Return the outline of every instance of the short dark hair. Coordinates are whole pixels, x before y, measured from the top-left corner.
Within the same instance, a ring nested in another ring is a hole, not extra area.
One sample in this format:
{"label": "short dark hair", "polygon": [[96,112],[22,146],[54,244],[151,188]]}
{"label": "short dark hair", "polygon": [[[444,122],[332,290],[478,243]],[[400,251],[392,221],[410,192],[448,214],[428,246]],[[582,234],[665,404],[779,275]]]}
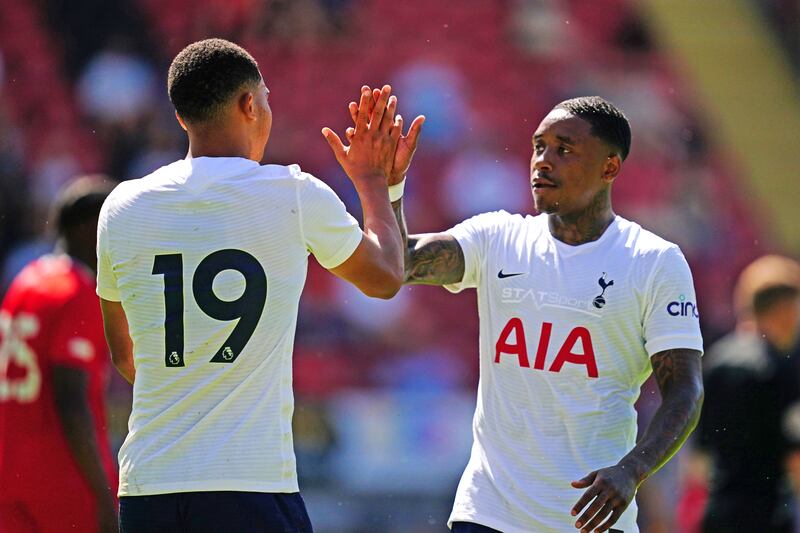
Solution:
{"label": "short dark hair", "polygon": [[562,109],[588,122],[592,126],[591,133],[620,151],[621,158],[625,160],[629,153],[631,142],[631,131],[629,121],[620,109],[600,96],[586,96],[566,100],[556,105],[553,109]]}
{"label": "short dark hair", "polygon": [[800,263],[788,257],[776,255],[765,255],[752,262],[740,273],[734,289],[734,304],[738,315],[745,316],[752,314],[759,315],[768,311],[783,300],[794,298],[800,294]]}
{"label": "short dark hair", "polygon": [[169,97],[178,114],[183,120],[196,123],[215,119],[223,106],[243,85],[261,82],[261,75],[256,61],[246,50],[234,43],[223,39],[213,38],[192,43],[183,49],[174,59],[169,67],[168,78],[168,91]]}
{"label": "short dark hair", "polygon": [[773,309],[778,304],[785,301],[796,299],[800,293],[800,288],[786,284],[778,284],[780,285],[769,286],[756,292],[753,297],[753,313],[757,316],[761,316]]}
{"label": "short dark hair", "polygon": [[56,230],[59,236],[65,236],[68,231],[75,228],[84,223],[96,221],[104,201],[113,189],[116,183],[107,176],[100,174],[81,176],[70,182],[60,191],[53,205],[53,216],[56,226]]}

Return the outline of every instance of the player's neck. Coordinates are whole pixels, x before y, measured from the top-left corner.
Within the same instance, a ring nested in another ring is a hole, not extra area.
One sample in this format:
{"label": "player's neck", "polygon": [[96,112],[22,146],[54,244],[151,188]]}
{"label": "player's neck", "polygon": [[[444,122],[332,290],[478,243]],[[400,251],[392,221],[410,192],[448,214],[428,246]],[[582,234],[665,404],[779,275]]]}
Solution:
{"label": "player's neck", "polygon": [[205,128],[199,131],[189,131],[189,154],[192,158],[205,157],[239,157],[254,160],[252,142],[246,132],[233,128],[223,126],[218,128]]}
{"label": "player's neck", "polygon": [[606,192],[601,192],[587,208],[579,212],[562,215],[552,214],[548,215],[548,224],[550,232],[555,239],[570,245],[579,245],[594,241],[600,238],[616,217],[611,206],[610,195]]}

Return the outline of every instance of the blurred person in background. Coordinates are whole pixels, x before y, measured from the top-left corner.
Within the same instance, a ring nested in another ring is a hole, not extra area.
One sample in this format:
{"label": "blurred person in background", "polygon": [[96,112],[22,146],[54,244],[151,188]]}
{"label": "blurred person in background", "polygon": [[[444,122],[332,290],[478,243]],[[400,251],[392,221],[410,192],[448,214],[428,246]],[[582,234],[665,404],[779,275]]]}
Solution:
{"label": "blurred person in background", "polygon": [[309,252],[326,269],[373,297],[389,298],[399,290],[402,280],[402,239],[389,200],[387,181],[398,144],[403,139],[401,122],[394,117],[397,100],[385,85],[371,114],[365,112],[372,89],[362,87],[362,112],[348,147],[327,127],[322,133],[359,194],[364,214],[364,231],[327,184],[293,166],[260,165],[271,132],[272,116],[267,88],[255,59],[240,46],[222,39],[208,39],[188,45],[173,60],[168,73],[168,91],[177,119],[189,137],[189,155],[143,178],[120,183],[102,207],[98,235],[98,289],[108,342],[116,368],[134,387],[130,431],[120,451],[120,521],[122,532],[311,531],[312,527],[298,486],[291,424],[293,412],[292,355],[299,300],[306,277]]}
{"label": "blurred person in background", "polygon": [[737,282],[734,293],[737,321],[735,330],[712,346],[704,362],[706,401],[697,433],[697,449],[708,458],[697,457],[689,463],[696,469],[709,469],[708,499],[701,530],[706,533],[745,531],[788,533],[795,531],[794,511],[795,507],[787,470],[799,482],[800,447],[800,351],[797,338],[800,333],[800,263],[785,257],[770,255],[759,258],[744,269]]}
{"label": "blurred person in background", "polygon": [[86,176],[70,182],[57,198],[54,216],[59,238],[57,251],[33,261],[15,277],[0,308],[0,531],[19,533],[47,531],[117,532],[116,496],[116,467],[107,439],[104,398],[110,366],[99,304],[95,292],[94,273],[96,269],[95,242],[98,217],[102,203],[112,188],[111,182],[103,176]]}
{"label": "blurred person in background", "polygon": [[[600,97],[583,97],[561,102],[543,119],[533,136],[529,180],[538,217],[524,217],[500,211],[475,216],[445,232],[406,236],[405,282],[445,286],[451,292],[477,287],[480,318],[480,382],[473,426],[474,440],[472,455],[458,487],[449,525],[455,533],[502,531],[506,533],[585,531],[638,531],[636,504],[629,507],[640,484],[667,462],[685,441],[698,421],[703,395],[701,370],[702,340],[691,272],[679,248],[612,212],[610,190],[630,149],[631,133],[628,121],[620,110]],[[664,399],[637,443],[634,403],[652,370]],[[396,158],[389,183],[401,189],[411,157]],[[406,232],[401,196],[392,204],[404,237]],[[361,109],[352,101],[349,110],[354,121]]]}

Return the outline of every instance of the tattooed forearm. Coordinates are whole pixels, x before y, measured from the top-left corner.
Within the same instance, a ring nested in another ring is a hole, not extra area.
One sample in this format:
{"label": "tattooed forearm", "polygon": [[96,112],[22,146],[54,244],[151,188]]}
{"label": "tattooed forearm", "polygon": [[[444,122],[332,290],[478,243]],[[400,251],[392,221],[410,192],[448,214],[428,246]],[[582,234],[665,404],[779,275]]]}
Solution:
{"label": "tattooed forearm", "polygon": [[630,464],[636,471],[640,482],[655,472],[669,460],[680,448],[697,425],[703,401],[703,392],[700,353],[694,350],[680,349],[660,352],[651,358],[655,378],[662,395],[662,402],[645,432],[635,447],[622,459],[621,464]]}
{"label": "tattooed forearm", "polygon": [[[655,354],[651,359],[651,364],[653,369],[653,373],[660,391],[663,395],[668,393],[668,389],[673,383],[675,374],[676,358],[685,359],[678,355],[676,357],[676,352],[680,352],[683,350],[668,350]],[[682,367],[678,369],[685,371],[684,367],[688,361],[681,360],[678,364]]]}
{"label": "tattooed forearm", "polygon": [[464,277],[465,261],[462,249],[455,238],[445,233],[439,234],[428,234],[412,235],[408,237],[409,259],[406,265],[405,282],[415,284],[443,285],[460,282]]}
{"label": "tattooed forearm", "polygon": [[397,220],[405,246],[404,266],[405,278],[405,284],[416,284],[443,285],[461,281],[463,277],[465,268],[463,251],[455,238],[445,233],[408,235],[402,202],[402,198],[391,204]]}

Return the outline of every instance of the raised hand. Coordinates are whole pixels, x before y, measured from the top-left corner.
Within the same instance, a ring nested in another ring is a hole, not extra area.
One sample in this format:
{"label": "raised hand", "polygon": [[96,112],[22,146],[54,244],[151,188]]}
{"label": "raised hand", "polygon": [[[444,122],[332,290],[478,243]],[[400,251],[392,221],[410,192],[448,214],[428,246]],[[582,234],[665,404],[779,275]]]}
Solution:
{"label": "raised hand", "polygon": [[[400,182],[404,179],[416,150],[420,132],[425,120],[423,115],[417,116],[412,122],[407,133],[402,136],[403,120],[402,116],[398,114],[395,120],[401,131],[401,134],[394,157],[392,168],[388,184],[393,185]],[[348,108],[354,123],[357,123],[359,112],[363,103],[362,97],[362,103],[350,102]],[[372,97],[369,101],[367,111],[370,112],[380,97],[380,91],[374,89],[372,93]],[[346,130],[346,135],[349,140],[355,132],[355,128],[351,127]]]}
{"label": "raised hand", "polygon": [[394,115],[397,103],[396,97],[390,96],[391,87],[385,84],[382,89],[373,91],[367,86],[362,86],[360,103],[355,118],[355,126],[351,135],[347,135],[349,146],[344,145],[338,135],[329,128],[325,127],[322,132],[339,163],[354,183],[379,176],[385,180],[390,176],[397,145],[402,133],[402,123],[397,120]]}
{"label": "raised hand", "polygon": [[583,478],[571,483],[573,488],[586,490],[571,511],[572,516],[577,516],[582,510],[586,509],[577,520],[575,525],[582,533],[607,531],[617,521],[633,499],[637,488],[637,477],[632,469],[619,464],[614,466],[591,472]]}

